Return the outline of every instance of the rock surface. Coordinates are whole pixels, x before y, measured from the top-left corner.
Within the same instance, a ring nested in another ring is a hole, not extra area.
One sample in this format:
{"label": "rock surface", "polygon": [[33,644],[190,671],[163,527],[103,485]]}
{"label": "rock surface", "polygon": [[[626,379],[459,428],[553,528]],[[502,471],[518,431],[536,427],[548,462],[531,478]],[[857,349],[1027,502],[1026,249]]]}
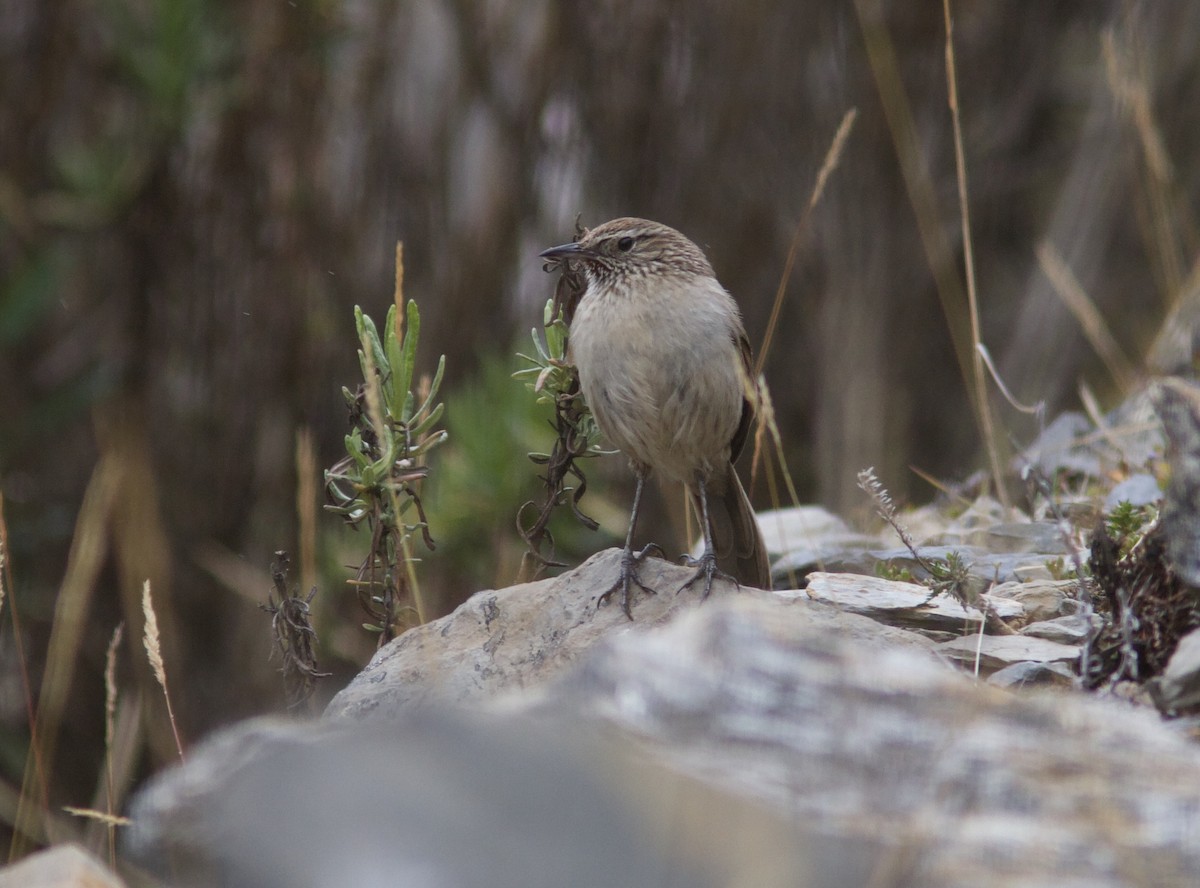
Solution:
{"label": "rock surface", "polygon": [[1092,632],[1093,624],[1099,620],[1088,620],[1082,615],[1076,614],[1030,623],[1020,630],[1023,635],[1036,637],[1068,645],[1079,645],[1084,643]]}
{"label": "rock surface", "polygon": [[1015,635],[999,636],[978,635],[971,637],[961,637],[938,645],[938,652],[971,669],[978,658],[980,674],[985,676],[995,671],[1017,663],[1072,663],[1078,661],[1080,654],[1079,646],[1062,644],[1033,636]]}
{"label": "rock surface", "polygon": [[1160,710],[1172,713],[1194,713],[1200,710],[1200,629],[1192,631],[1181,640],[1162,675],[1148,683],[1148,689]]}
{"label": "rock surface", "polygon": [[1023,661],[1007,666],[993,673],[987,680],[990,685],[1005,688],[1018,688],[1042,686],[1066,688],[1074,687],[1078,677],[1066,664],[1059,662],[1044,663]]}
{"label": "rock surface", "polygon": [[809,629],[786,612],[743,598],[706,605],[645,637],[614,637],[532,704],[536,710],[593,712],[647,740],[655,751],[679,767],[765,800],[803,823],[815,819],[845,836],[880,839],[896,853],[880,884],[969,885],[1126,884],[1127,873],[1138,872],[1152,884],[1186,884],[1200,876],[1200,798],[1191,790],[1200,775],[1200,753],[1169,731],[1153,714],[1098,699],[1062,695],[1018,697],[988,689],[942,668],[919,651],[861,644]]}
{"label": "rock surface", "polygon": [[1027,619],[1031,621],[1044,621],[1063,616],[1076,614],[1080,607],[1078,599],[1079,585],[1075,580],[1035,580],[1027,583],[1010,582],[1001,584],[993,588],[992,594],[998,597],[1015,600],[1023,606]]}
{"label": "rock surface", "polygon": [[[932,595],[928,588],[914,583],[893,581],[871,576],[814,572],[808,576],[808,585],[804,591],[779,593],[832,604],[845,611],[864,615],[890,624],[931,629],[970,631],[983,619],[983,613],[975,607],[966,607],[947,593]],[[1024,615],[1024,608],[1019,602],[985,594],[984,598],[1000,619],[1014,619]]]}
{"label": "rock surface", "polygon": [[67,844],[50,848],[29,856],[10,866],[0,869],[0,888],[125,888],[125,883],[105,866],[78,845]]}
{"label": "rock surface", "polygon": [[[478,593],[449,615],[411,630],[379,651],[364,670],[330,702],[326,715],[362,718],[378,707],[393,712],[408,704],[436,699],[458,703],[489,698],[503,691],[535,686],[561,673],[599,640],[612,633],[642,632],[699,603],[702,591],[697,584],[677,594],[676,590],[693,574],[690,570],[652,557],[642,564],[641,579],[658,593],[652,596],[640,594],[634,602],[632,623],[614,601],[598,607],[597,598],[615,579],[621,552],[612,548],[594,556],[578,569],[551,579]],[[826,632],[928,648],[927,640],[880,623],[802,599],[793,603]],[[735,590],[731,582],[719,581],[713,585],[712,600],[731,595],[764,597],[781,607],[794,606],[789,601],[757,590]]]}
{"label": "rock surface", "polygon": [[[940,556],[971,565],[967,600],[990,602],[982,636],[979,611],[916,585],[829,571],[838,564],[865,574],[925,569],[891,530],[861,535],[824,510],[808,507],[760,515],[777,573],[808,587],[771,593],[718,583],[706,602],[695,587],[677,593],[691,571],[651,558],[641,576],[658,594],[638,594],[631,623],[616,605],[596,606],[617,575],[619,552],[610,549],[558,578],[478,594],[453,613],[392,641],[334,701],[321,722],[241,725],[192,753],[186,766],[160,776],[136,798],[129,852],[180,885],[313,886],[572,885],[823,886],[1190,886],[1200,884],[1200,757],[1196,721],[1163,722],[1150,704],[1175,713],[1200,707],[1200,643],[1189,635],[1149,687],[1131,680],[1138,656],[1128,634],[1147,620],[1116,615],[1123,599],[1104,578],[1136,577],[1143,561],[1185,607],[1193,601],[1162,559],[1119,563],[1121,544],[1092,531],[1102,517],[1092,480],[1127,478],[1119,497],[1154,503],[1162,439],[1145,392],[1097,423],[1077,414],[1057,420],[1015,463],[1035,489],[1028,516],[981,496],[953,517],[931,506],[901,516],[924,561]],[[1190,508],[1200,485],[1172,486],[1168,520],[1183,570],[1200,563]],[[1123,516],[1128,551],[1147,550],[1152,511]],[[1200,429],[1200,393],[1174,387],[1190,423]],[[1090,580],[1051,580],[1085,570],[1088,535],[1098,547]],[[1077,673],[1082,659],[1096,694],[1083,694]],[[1053,489],[1035,472],[1070,480]]]}
{"label": "rock surface", "polygon": [[[225,885],[372,885],[369,869],[404,874],[408,885],[857,885],[899,886],[1188,885],[1200,883],[1200,752],[1146,709],[1075,693],[998,690],[955,672],[918,636],[806,598],[721,587],[704,603],[674,592],[688,571],[651,561],[642,575],[660,591],[636,601],[633,624],[614,606],[595,608],[595,596],[612,582],[617,553],[607,552],[559,578],[479,594],[453,614],[396,640],[332,703],[325,722],[236,731],[192,755],[187,765],[161,777],[136,799],[130,849],[139,861],[169,870],[176,883],[216,871]],[[986,636],[985,641],[1062,646],[1025,636]],[[449,713],[449,699],[471,712]]]}
{"label": "rock surface", "polygon": [[264,719],[236,726],[194,751],[187,766],[165,775],[138,798],[127,851],[173,885],[230,888],[442,888],[448,886],[503,888],[602,888],[639,885],[696,888],[743,885],[776,888],[801,884],[815,888],[866,884],[882,853],[878,842],[850,843],[816,823],[797,826],[766,806],[666,767],[613,729],[572,709],[546,715],[489,713],[416,705],[391,714],[386,727],[356,722],[305,725]]}
{"label": "rock surface", "polygon": [[1180,379],[1167,379],[1152,388],[1152,400],[1169,444],[1171,475],[1162,508],[1161,520],[1166,530],[1171,559],[1178,575],[1193,587],[1200,587],[1200,387]]}

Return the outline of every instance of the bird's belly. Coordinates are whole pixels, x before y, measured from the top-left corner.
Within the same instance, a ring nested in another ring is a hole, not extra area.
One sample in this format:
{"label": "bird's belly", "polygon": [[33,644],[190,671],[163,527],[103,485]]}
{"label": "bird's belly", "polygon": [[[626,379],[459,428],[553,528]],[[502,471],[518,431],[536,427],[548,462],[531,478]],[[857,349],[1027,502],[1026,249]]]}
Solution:
{"label": "bird's belly", "polygon": [[694,335],[675,324],[648,323],[646,317],[622,324],[610,314],[603,318],[589,317],[582,304],[571,334],[572,357],[579,369],[582,391],[606,439],[631,459],[676,480],[690,482],[698,470],[706,474],[728,463],[730,445],[741,416],[743,391],[737,365],[738,355],[729,340]]}

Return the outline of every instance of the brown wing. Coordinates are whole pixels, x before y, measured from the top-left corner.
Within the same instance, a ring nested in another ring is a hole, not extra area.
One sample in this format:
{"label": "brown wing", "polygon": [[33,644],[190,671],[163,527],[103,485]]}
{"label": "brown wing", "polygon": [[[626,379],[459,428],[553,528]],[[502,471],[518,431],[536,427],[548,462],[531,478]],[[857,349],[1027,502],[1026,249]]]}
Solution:
{"label": "brown wing", "polygon": [[753,359],[750,345],[745,332],[739,329],[734,337],[740,353],[741,361],[742,378],[744,393],[742,411],[738,426],[731,441],[730,462],[736,462],[748,437],[755,418],[756,384],[753,375]]}

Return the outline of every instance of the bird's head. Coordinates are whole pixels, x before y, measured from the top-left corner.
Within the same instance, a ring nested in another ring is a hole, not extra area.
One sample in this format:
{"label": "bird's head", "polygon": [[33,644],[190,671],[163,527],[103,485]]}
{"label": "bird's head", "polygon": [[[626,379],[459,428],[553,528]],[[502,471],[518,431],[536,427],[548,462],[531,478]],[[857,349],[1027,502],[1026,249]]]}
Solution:
{"label": "bird's head", "polygon": [[577,241],[550,248],[541,253],[539,257],[554,262],[564,261],[580,263],[590,283],[597,284],[638,276],[713,276],[712,268],[703,252],[696,244],[676,230],[660,223],[638,218],[622,217],[584,231]]}

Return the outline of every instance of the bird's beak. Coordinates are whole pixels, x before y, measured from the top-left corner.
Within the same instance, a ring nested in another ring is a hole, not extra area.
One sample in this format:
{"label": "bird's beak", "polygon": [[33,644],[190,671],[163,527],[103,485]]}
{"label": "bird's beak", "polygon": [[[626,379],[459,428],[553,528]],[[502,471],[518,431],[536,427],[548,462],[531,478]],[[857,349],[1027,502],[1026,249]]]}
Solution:
{"label": "bird's beak", "polygon": [[548,260],[559,260],[564,259],[577,258],[590,255],[590,251],[581,248],[578,243],[573,242],[552,247],[541,252],[538,257]]}

